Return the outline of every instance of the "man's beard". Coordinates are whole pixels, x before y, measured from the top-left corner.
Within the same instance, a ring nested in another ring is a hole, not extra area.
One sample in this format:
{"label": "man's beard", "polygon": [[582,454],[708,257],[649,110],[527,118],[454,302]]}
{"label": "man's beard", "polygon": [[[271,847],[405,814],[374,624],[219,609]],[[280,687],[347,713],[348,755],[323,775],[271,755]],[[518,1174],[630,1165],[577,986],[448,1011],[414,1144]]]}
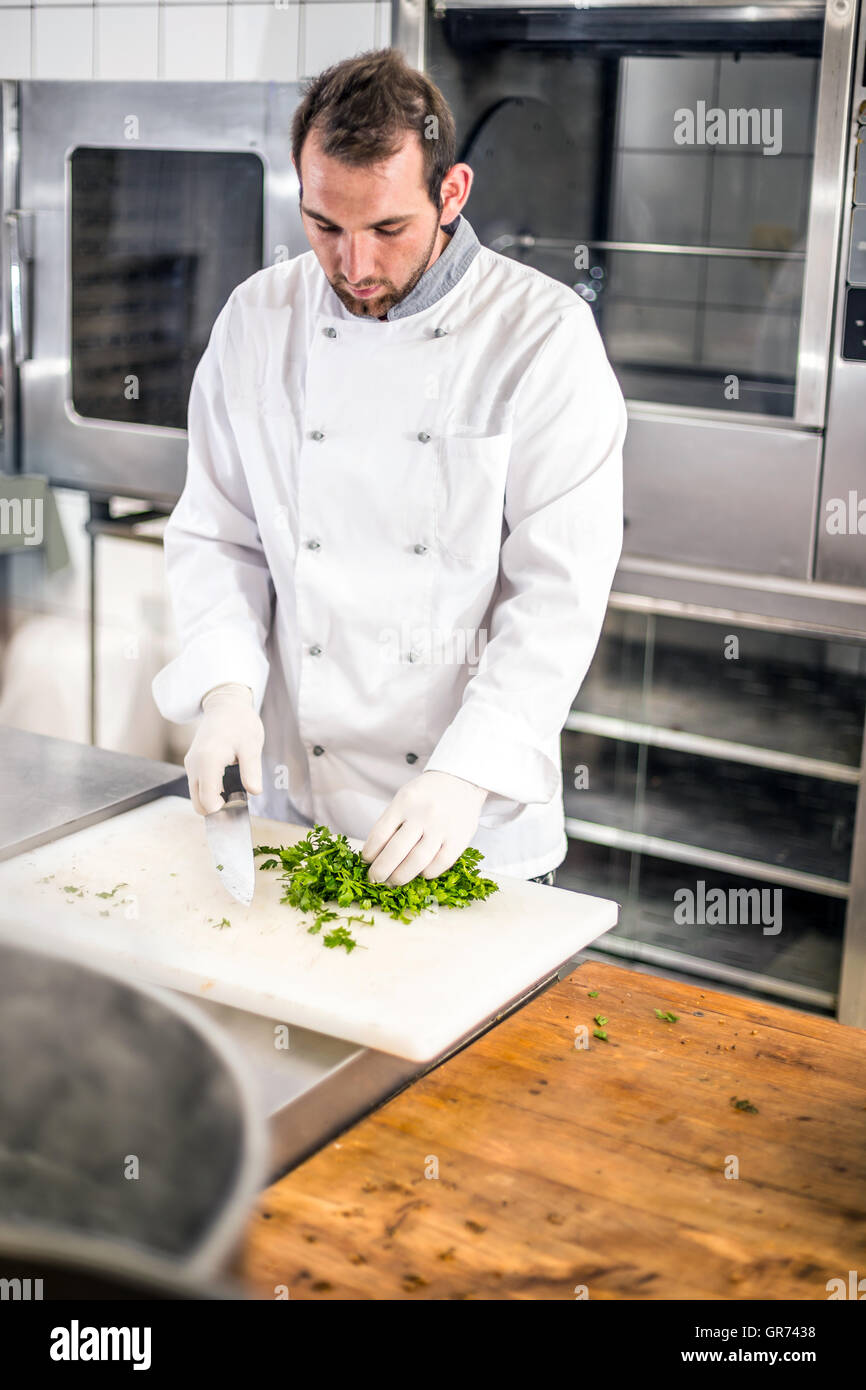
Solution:
{"label": "man's beard", "polygon": [[[410,293],[426,270],[439,233],[439,226],[437,222],[425,253],[402,287],[398,288],[390,281],[379,278],[368,283],[382,286],[381,292],[369,299],[356,299],[345,285],[329,282],[343,305],[355,316],[381,318],[395,305],[402,301]],[[363,289],[366,285],[360,284],[356,288]]]}

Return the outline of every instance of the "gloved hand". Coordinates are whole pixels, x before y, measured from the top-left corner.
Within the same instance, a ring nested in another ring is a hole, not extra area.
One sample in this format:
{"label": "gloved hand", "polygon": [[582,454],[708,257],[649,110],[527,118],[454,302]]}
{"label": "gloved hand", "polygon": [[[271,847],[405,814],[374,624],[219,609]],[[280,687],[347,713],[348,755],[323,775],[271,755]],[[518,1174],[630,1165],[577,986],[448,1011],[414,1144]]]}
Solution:
{"label": "gloved hand", "polygon": [[262,790],[261,756],[264,740],[264,727],[253,706],[252,691],[245,685],[231,683],[215,687],[202,698],[203,716],[184,761],[192,803],[197,813],[204,815],[217,811],[224,805],[222,790],[225,767],[238,762],[242,784],[248,793],[257,794]]}
{"label": "gloved hand", "polygon": [[434,770],[424,772],[401,787],[390,804],[374,825],[360,853],[369,864],[368,877],[372,880],[403,886],[419,874],[431,879],[446,871],[469,844],[476,830],[487,790],[454,775]]}

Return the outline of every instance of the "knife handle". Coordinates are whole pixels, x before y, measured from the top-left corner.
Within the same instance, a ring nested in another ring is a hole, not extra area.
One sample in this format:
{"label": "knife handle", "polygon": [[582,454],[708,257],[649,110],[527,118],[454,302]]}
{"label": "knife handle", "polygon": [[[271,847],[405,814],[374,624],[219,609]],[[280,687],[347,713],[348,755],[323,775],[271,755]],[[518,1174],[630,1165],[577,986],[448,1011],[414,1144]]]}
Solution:
{"label": "knife handle", "polygon": [[222,796],[226,802],[234,794],[246,795],[242,782],[238,762],[225,767]]}

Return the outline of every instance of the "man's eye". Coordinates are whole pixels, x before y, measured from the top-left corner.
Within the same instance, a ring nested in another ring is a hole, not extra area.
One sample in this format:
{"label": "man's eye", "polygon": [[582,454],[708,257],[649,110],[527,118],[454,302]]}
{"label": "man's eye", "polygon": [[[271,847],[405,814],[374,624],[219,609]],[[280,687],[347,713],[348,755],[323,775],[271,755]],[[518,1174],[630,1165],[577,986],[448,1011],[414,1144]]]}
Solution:
{"label": "man's eye", "polygon": [[316,224],[317,228],[321,233],[326,234],[333,234],[338,230],[334,227],[328,226],[324,226],[320,224]]}
{"label": "man's eye", "polygon": [[405,229],[401,227],[395,230],[378,229],[380,235],[387,237],[392,237],[400,235]]}

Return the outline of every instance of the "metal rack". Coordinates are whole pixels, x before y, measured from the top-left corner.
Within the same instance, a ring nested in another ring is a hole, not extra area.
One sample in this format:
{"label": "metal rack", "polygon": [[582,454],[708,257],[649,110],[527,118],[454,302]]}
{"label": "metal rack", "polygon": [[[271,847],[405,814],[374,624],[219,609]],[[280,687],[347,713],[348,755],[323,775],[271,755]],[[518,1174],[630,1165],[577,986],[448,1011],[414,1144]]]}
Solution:
{"label": "metal rack", "polygon": [[[816,1011],[842,1014],[842,983],[847,969],[856,971],[858,932],[852,928],[852,884],[866,695],[866,643],[823,634],[781,633],[738,624],[727,617],[637,613],[615,591],[595,662],[569,716],[562,739],[568,856],[557,877],[560,886],[617,898],[623,908],[619,925],[598,944],[597,951],[735,986],[748,994],[785,1000]],[[701,879],[708,890],[777,892],[784,910],[778,932],[750,923],[675,922],[675,893]],[[726,662],[722,643],[733,636],[744,644],[740,655]],[[857,1008],[850,986],[846,1012]]]}

